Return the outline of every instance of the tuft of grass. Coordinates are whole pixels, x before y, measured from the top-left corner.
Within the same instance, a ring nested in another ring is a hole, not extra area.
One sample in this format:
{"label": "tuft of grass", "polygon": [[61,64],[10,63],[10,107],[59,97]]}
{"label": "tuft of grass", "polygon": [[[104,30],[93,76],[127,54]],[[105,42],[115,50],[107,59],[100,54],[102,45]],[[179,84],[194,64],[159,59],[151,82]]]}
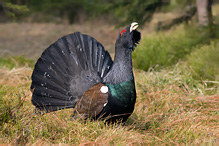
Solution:
{"label": "tuft of grass", "polygon": [[31,93],[29,89],[31,82],[30,76],[32,72],[32,68],[25,66],[10,68],[10,66],[0,66],[0,70],[1,74],[0,79],[0,144],[25,145],[50,145],[54,144],[85,145],[156,145],[160,144],[164,145],[216,145],[218,141],[218,116],[219,106],[218,95],[209,95],[204,92],[206,86],[195,80],[191,75],[191,70],[182,68],[180,63],[170,69],[163,69],[158,72],[152,68],[147,72],[136,70],[134,72],[136,78],[137,100],[134,112],[124,126],[118,125],[107,125],[102,121],[94,121],[92,122],[88,120],[83,122],[76,120],[72,118],[73,110],[71,109],[58,111],[43,115],[39,115],[35,114],[35,108],[31,103]]}
{"label": "tuft of grass", "polygon": [[212,81],[214,80],[219,81],[219,42],[218,44],[219,40],[217,39],[213,41],[208,45],[205,45],[200,48],[195,50],[188,56],[186,61],[187,63],[194,71],[193,75],[196,79],[207,80],[207,79]]}
{"label": "tuft of grass", "polygon": [[[158,72],[151,69],[147,72],[135,71],[136,82],[137,88],[137,101],[135,110],[133,115],[129,119],[129,124],[133,125],[137,129],[144,133],[149,133],[156,137],[156,140],[149,144],[154,144],[156,145],[160,143],[165,144],[175,144],[173,145],[182,144],[211,144],[215,142],[218,137],[218,129],[217,125],[218,123],[219,99],[219,94],[210,95],[204,91],[208,88],[198,81],[193,78],[191,70],[187,69],[187,72],[182,70],[188,67],[186,65],[182,69],[182,64],[178,64],[170,69],[162,70]],[[209,129],[206,131],[207,126]]]}
{"label": "tuft of grass", "polygon": [[151,67],[153,67],[157,65],[166,67],[169,66],[176,64],[179,60],[184,60],[185,56],[191,53],[195,46],[208,42],[208,38],[209,36],[207,34],[205,35],[200,32],[197,28],[189,26],[185,26],[181,25],[182,26],[178,27],[174,30],[173,30],[166,32],[160,32],[146,36],[145,35],[141,41],[141,44],[138,46],[133,54],[133,63],[136,68],[145,70],[146,71]]}
{"label": "tuft of grass", "polygon": [[35,61],[28,59],[23,56],[15,56],[11,57],[0,57],[0,67],[5,67],[11,69],[15,67],[20,67],[26,65],[30,67],[33,67],[35,63]]}

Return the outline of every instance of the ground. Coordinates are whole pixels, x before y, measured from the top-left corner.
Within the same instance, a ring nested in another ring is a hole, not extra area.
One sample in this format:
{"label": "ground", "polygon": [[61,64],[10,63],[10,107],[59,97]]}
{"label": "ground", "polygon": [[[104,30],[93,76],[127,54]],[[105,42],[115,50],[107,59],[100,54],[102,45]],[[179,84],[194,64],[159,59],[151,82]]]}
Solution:
{"label": "ground", "polygon": [[41,54],[50,44],[54,42],[61,37],[68,34],[73,33],[78,31],[82,33],[87,34],[95,38],[102,43],[105,48],[111,52],[115,51],[114,50],[114,44],[117,37],[118,29],[116,29],[112,26],[105,24],[86,24],[82,25],[78,24],[72,25],[65,24],[41,23],[40,24],[36,23],[0,23],[0,56],[4,56],[11,55],[9,56],[19,55],[17,56],[23,55],[31,59],[38,59]]}

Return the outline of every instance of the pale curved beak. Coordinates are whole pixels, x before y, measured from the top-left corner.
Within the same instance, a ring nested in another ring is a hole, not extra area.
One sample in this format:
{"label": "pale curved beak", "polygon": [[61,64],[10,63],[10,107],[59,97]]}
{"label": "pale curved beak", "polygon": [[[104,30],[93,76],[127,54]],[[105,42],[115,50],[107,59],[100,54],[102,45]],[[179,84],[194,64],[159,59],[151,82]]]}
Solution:
{"label": "pale curved beak", "polygon": [[136,22],[132,22],[134,23],[131,23],[130,29],[130,33],[138,27],[138,23]]}

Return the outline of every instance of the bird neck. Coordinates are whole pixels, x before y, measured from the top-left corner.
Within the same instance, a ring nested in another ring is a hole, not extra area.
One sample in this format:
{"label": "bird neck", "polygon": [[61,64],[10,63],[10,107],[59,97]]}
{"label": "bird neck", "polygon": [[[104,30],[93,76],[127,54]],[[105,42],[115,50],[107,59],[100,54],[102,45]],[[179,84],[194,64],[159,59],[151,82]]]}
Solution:
{"label": "bird neck", "polygon": [[104,81],[109,88],[111,97],[114,97],[111,99],[117,99],[115,100],[119,101],[128,106],[129,104],[133,104],[135,102],[136,96],[135,86],[133,73],[132,64],[132,58],[131,53],[132,55],[132,51],[131,49],[123,48],[118,48],[118,46],[117,46],[115,51],[115,55],[113,64],[111,68],[111,69],[106,76],[105,75]]}
{"label": "bird neck", "polygon": [[131,49],[123,48],[122,47],[118,48],[120,46],[116,46],[114,61],[114,62],[111,69],[104,79],[105,84],[106,83],[115,84],[119,84],[133,79],[134,80],[132,65],[132,58],[131,53],[132,55],[132,51]]}

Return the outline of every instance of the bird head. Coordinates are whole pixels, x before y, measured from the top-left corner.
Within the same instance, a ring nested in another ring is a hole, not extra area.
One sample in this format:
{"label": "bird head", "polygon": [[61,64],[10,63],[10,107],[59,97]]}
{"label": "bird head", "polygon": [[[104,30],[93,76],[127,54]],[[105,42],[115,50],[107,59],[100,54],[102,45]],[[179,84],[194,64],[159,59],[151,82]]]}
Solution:
{"label": "bird head", "polygon": [[118,44],[120,48],[121,46],[125,48],[127,48],[133,50],[134,50],[137,45],[137,43],[138,45],[141,38],[141,34],[140,32],[136,30],[138,26],[138,23],[134,22],[132,23],[131,24],[131,25],[127,27],[122,29],[119,33],[116,43],[117,46]]}

